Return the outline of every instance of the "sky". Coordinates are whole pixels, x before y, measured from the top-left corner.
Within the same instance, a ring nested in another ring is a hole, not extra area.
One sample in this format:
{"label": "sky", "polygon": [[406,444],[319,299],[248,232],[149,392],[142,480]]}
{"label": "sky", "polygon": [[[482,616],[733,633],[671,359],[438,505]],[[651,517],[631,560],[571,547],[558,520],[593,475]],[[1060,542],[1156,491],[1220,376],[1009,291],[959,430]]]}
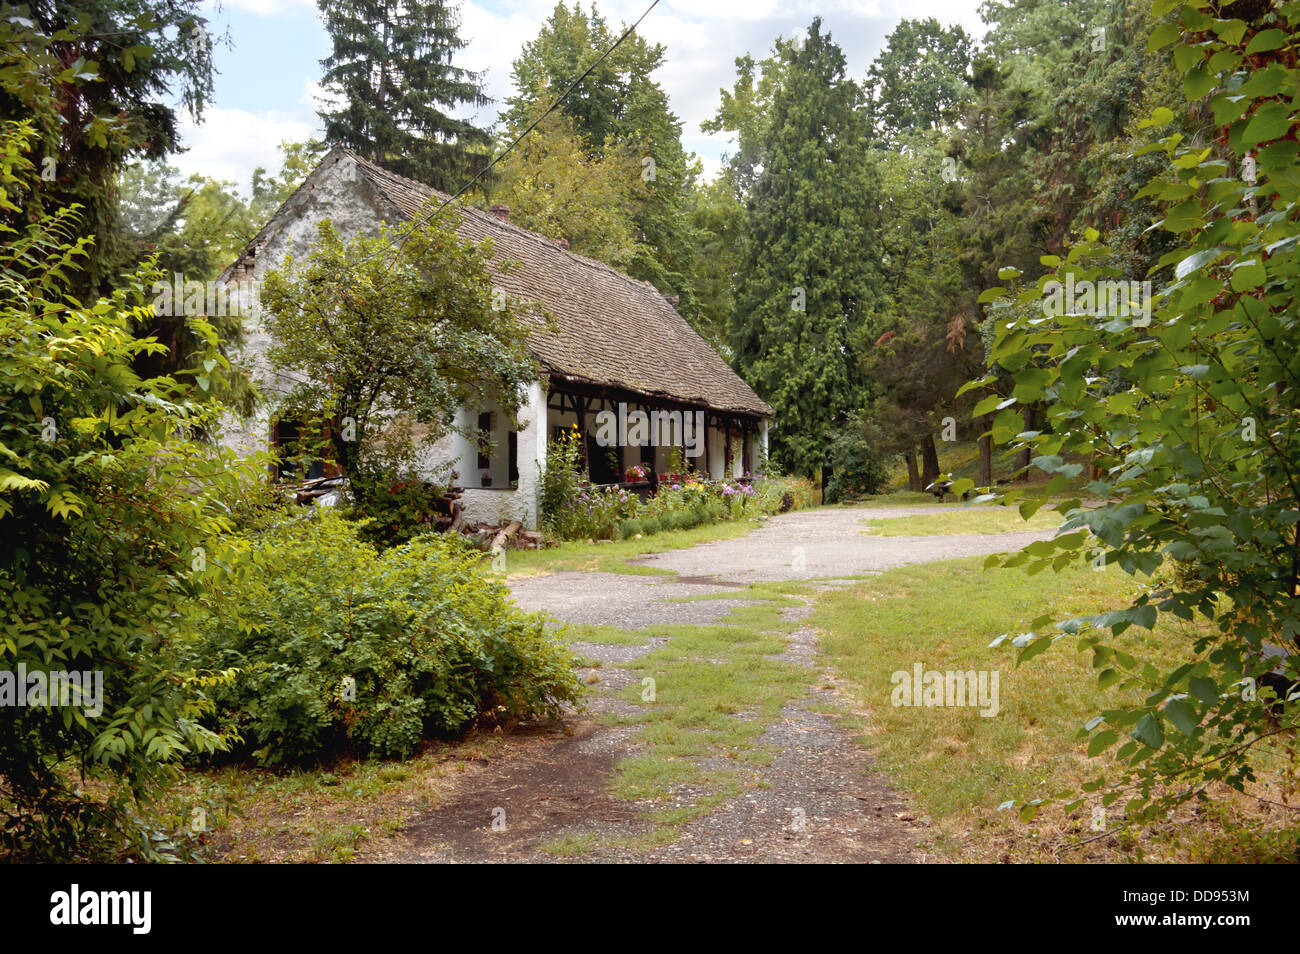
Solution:
{"label": "sky", "polygon": [[[278,143],[322,135],[317,112],[322,60],[331,50],[314,0],[208,0],[205,11],[214,40],[215,96],[197,124],[187,115],[181,128],[187,151],[171,159],[185,174],[198,173],[232,182],[244,190],[255,168],[279,169]],[[733,86],[735,57],[748,52],[760,58],[770,51],[774,38],[800,33],[817,14],[846,55],[850,76],[861,79],[899,19],[933,17],[945,24],[961,24],[976,39],[984,35],[975,0],[662,0],[638,28],[643,37],[666,47],[665,64],[656,74],[683,126],[684,146],[701,157],[707,175],[715,173],[731,146],[728,136],[702,134],[699,125],[717,110],[720,89]],[[472,115],[483,127],[490,127],[510,90],[510,66],[525,42],[535,38],[555,5],[555,0],[481,0],[461,3],[461,38],[468,43],[457,61],[461,66],[484,73],[486,90],[495,103]],[[634,22],[651,0],[605,0],[597,5],[611,26]]]}

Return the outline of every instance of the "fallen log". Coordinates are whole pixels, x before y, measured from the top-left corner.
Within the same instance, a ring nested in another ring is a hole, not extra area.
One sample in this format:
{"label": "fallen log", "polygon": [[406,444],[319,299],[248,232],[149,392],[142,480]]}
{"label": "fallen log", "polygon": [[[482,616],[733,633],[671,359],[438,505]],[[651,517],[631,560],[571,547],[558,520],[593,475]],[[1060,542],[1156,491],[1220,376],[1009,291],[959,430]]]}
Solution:
{"label": "fallen log", "polygon": [[513,521],[504,527],[495,535],[489,548],[490,552],[494,552],[501,548],[522,529],[522,524],[518,521]]}

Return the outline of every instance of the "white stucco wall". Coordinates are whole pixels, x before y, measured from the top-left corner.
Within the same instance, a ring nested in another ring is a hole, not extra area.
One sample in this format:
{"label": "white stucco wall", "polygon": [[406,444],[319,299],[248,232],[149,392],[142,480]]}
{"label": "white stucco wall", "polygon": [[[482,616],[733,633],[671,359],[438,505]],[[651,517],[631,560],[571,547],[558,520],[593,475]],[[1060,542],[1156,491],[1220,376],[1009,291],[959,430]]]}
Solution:
{"label": "white stucco wall", "polygon": [[[462,488],[467,520],[498,525],[518,518],[528,529],[538,526],[540,481],[552,426],[576,424],[576,414],[548,411],[543,383],[534,382],[526,389],[518,416],[518,487],[509,487],[508,456],[509,415],[497,406],[460,409],[454,429],[425,450],[417,466],[426,478],[445,480],[452,469],[460,475],[454,483]],[[392,210],[376,196],[349,156],[336,152],[334,160],[320,165],[277,217],[250,265],[232,269],[227,279],[259,285],[269,271],[282,265],[287,254],[303,261],[316,237],[318,222],[329,217],[340,235],[374,234]],[[279,398],[296,383],[270,366],[265,354],[272,342],[262,325],[255,293],[245,321],[245,346],[236,360],[251,372],[265,400],[249,418],[226,417],[219,438],[223,443],[247,454],[270,449],[270,421]],[[496,446],[491,465],[491,488],[483,488],[474,437],[480,411],[495,411],[493,436]],[[723,475],[725,462],[725,432],[710,426],[704,455],[688,462],[714,476]],[[642,458],[638,447],[622,447],[619,452],[622,472]],[[671,448],[660,446],[653,451],[656,472],[666,473]],[[763,421],[755,440],[767,452],[768,421]],[[743,473],[743,456],[735,454],[732,474]],[[595,426],[589,414],[587,427]]]}
{"label": "white stucco wall", "polygon": [[[498,407],[460,409],[457,416],[458,429],[444,436],[425,451],[416,467],[427,478],[446,479],[447,464],[459,472],[469,521],[501,524],[517,518],[529,529],[537,527],[539,464],[545,460],[545,428],[537,423],[545,420],[545,404],[540,383],[533,383],[528,389],[520,416],[518,490],[509,490],[508,455],[509,416]],[[335,161],[319,167],[290,201],[249,266],[232,269],[226,280],[252,283],[255,289],[270,271],[281,266],[287,255],[303,261],[316,237],[318,222],[328,217],[341,236],[376,233],[390,210],[375,197],[349,157],[339,153]],[[272,342],[262,323],[256,293],[244,321],[245,343],[236,361],[250,371],[264,399],[254,414],[246,418],[230,415],[223,420],[218,440],[241,453],[250,454],[270,449],[270,422],[279,399],[296,383],[270,365],[265,355]],[[479,410],[495,411],[493,437],[497,444],[492,463],[492,489],[481,489],[476,447],[472,440]]]}

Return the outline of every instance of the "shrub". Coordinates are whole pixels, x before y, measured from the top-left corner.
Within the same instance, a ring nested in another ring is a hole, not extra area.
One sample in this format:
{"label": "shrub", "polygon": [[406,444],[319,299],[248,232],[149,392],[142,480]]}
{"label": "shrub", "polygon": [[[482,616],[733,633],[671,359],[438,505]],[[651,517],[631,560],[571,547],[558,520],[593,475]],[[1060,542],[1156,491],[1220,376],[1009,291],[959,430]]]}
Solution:
{"label": "shrub", "polygon": [[260,570],[236,589],[216,590],[192,608],[190,662],[195,668],[239,669],[234,681],[214,691],[220,724],[241,733],[244,748],[266,763],[312,761],[345,749],[362,754],[399,755],[410,753],[427,734],[457,734],[484,715],[492,718],[559,716],[563,703],[576,701],[581,689],[568,655],[545,627],[542,616],[520,612],[511,602],[505,584],[480,570],[481,555],[456,535],[426,534],[381,552],[360,537],[357,525],[327,510],[319,509],[270,529],[231,540],[231,550],[245,553]]}
{"label": "shrub", "polygon": [[720,521],[727,518],[727,510],[720,501],[706,500],[681,508],[664,510],[656,512],[646,507],[641,516],[620,521],[615,530],[615,539],[626,539],[640,534],[645,535],[664,531],[689,529],[693,527]]}
{"label": "shrub", "polygon": [[[548,445],[547,463],[542,482],[541,502],[545,529],[558,539],[617,540],[669,530],[680,530],[715,522],[740,519],[755,513],[775,513],[817,503],[816,489],[808,479],[792,477],[760,477],[751,482],[724,479],[715,481],[678,471],[684,459],[680,446],[669,449],[669,472],[660,478],[657,491],[644,504],[634,493],[615,487],[597,489],[588,487],[581,469],[581,437],[575,425]],[[635,465],[628,473],[635,473],[641,465]]]}
{"label": "shrub", "polygon": [[[1054,505],[1067,517],[1057,536],[996,562],[1036,572],[1086,562],[1149,578],[1126,607],[1070,619],[1041,619],[1012,641],[1022,662],[1059,645],[1091,653],[1100,689],[1141,690],[1134,703],[1117,702],[1083,726],[1089,756],[1114,755],[1080,793],[1061,793],[1069,813],[1091,793],[1133,822],[1160,820],[1183,799],[1204,799],[1215,781],[1244,792],[1273,744],[1286,765],[1294,765],[1300,707],[1297,638],[1300,633],[1300,431],[1295,427],[1299,394],[1300,198],[1296,141],[1300,125],[1285,77],[1294,78],[1294,53],[1286,41],[1300,30],[1300,7],[1279,4],[1251,24],[1160,0],[1155,12],[1172,14],[1150,36],[1151,49],[1169,47],[1184,78],[1189,107],[1206,98],[1217,128],[1204,138],[1188,140],[1163,105],[1139,124],[1153,138],[1133,155],[1163,154],[1164,170],[1133,197],[1157,199],[1164,214],[1155,224],[1176,238],[1151,272],[1163,282],[1146,304],[1045,307],[1064,288],[1130,287],[1094,228],[1060,255],[1042,258],[1049,271],[1031,284],[1013,268],[998,273],[1011,289],[991,288],[982,297],[995,303],[991,363],[1016,377],[1013,395],[986,397],[972,414],[994,414],[992,438],[1051,478],[1038,496],[1005,494],[1028,517],[1052,495],[1068,490],[1090,459],[1096,475],[1085,485],[1092,507],[1076,497]],[[1124,634],[1133,626],[1152,630],[1171,619],[1212,622],[1214,629],[1183,648],[1179,666],[1143,659],[1143,639]],[[1021,410],[1039,404],[1047,412],[1043,427],[1026,431]],[[1289,652],[1284,661],[1260,659],[1272,644]],[[1021,816],[1031,819],[1045,798],[1024,802]],[[1295,787],[1289,767],[1280,777],[1284,799]],[[1164,580],[1157,574],[1172,560],[1181,567]],[[953,483],[954,494],[971,487],[970,480]],[[979,385],[996,387],[993,373]]]}
{"label": "shrub", "polygon": [[[222,503],[236,494],[240,471],[222,453],[187,437],[214,423],[217,409],[211,395],[228,370],[210,325],[192,318],[189,328],[201,341],[205,375],[191,383],[167,377],[142,377],[133,368],[165,347],[133,335],[154,318],[144,303],[152,274],[141,270],[110,295],[82,306],[67,291],[92,239],[76,238],[80,225],[75,206],[16,229],[0,224],[0,435],[0,671],[99,673],[102,696],[62,704],[0,705],[0,856],[63,861],[177,858],[185,851],[151,828],[143,807],[159,791],[180,755],[217,749],[224,740],[196,724],[205,707],[204,680],[166,664],[181,609],[216,569],[205,556],[209,539],[229,525]],[[34,183],[29,125],[8,123],[0,134],[0,213],[17,213],[14,201]]]}
{"label": "shrub", "polygon": [[849,419],[830,441],[829,454],[832,471],[826,490],[827,502],[835,502],[878,493],[887,482],[886,459],[879,451],[886,443],[875,420],[865,412],[857,411],[850,415]]}
{"label": "shrub", "polygon": [[546,463],[541,481],[540,504],[546,527],[558,536],[563,537],[567,535],[561,525],[566,516],[565,512],[566,506],[576,499],[580,491],[583,478],[580,467],[582,447],[581,438],[576,427],[562,431],[560,438],[548,442]]}
{"label": "shrub", "polygon": [[436,504],[443,493],[443,488],[398,470],[367,461],[358,463],[349,482],[353,504],[345,515],[360,522],[358,529],[363,539],[381,549],[405,543],[417,534],[427,532],[434,528],[438,514]]}
{"label": "shrub", "polygon": [[805,508],[817,505],[819,501],[818,489],[812,481],[803,477],[790,476],[774,477],[765,476],[754,482],[757,512],[770,514]]}

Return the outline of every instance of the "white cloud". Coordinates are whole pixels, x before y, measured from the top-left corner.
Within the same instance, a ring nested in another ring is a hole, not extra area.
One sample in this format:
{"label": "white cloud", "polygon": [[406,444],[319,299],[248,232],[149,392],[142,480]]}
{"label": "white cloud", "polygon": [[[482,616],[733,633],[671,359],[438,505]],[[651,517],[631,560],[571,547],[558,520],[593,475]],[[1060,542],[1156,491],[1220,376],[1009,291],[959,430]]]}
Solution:
{"label": "white cloud", "polygon": [[273,173],[280,168],[279,143],[284,140],[300,141],[319,134],[311,114],[304,115],[273,112],[253,113],[245,110],[210,107],[204,113],[202,125],[196,125],[188,119],[181,126],[182,140],[189,150],[173,157],[171,161],[187,176],[194,173],[235,183],[242,190],[246,190],[253,170],[260,165]]}
{"label": "white cloud", "polygon": [[[984,32],[973,0],[663,0],[639,27],[642,37],[665,46],[665,64],[656,74],[682,124],[685,145],[699,154],[710,172],[717,168],[721,155],[732,148],[727,136],[702,134],[699,123],[715,114],[721,90],[734,82],[734,58],[748,52],[759,58],[768,55],[775,37],[804,31],[813,17],[819,15],[845,53],[850,75],[860,79],[899,19],[934,17],[946,24],[959,23],[978,39]],[[244,185],[255,165],[278,168],[277,143],[284,138],[302,139],[319,132],[316,117],[319,75],[277,75],[270,69],[265,82],[302,91],[295,107],[279,101],[282,112],[262,111],[256,102],[225,103],[228,108],[209,109],[200,128],[187,124],[183,132],[191,151],[176,158],[180,168],[233,179]],[[485,74],[485,89],[495,102],[485,108],[461,112],[483,127],[494,123],[512,91],[510,70],[523,45],[535,37],[554,8],[555,0],[473,0],[461,4],[461,36],[468,44],[458,57],[459,64]],[[223,0],[225,7],[262,17],[285,18],[285,44],[306,43],[306,36],[323,37],[314,0]],[[650,0],[604,0],[598,5],[613,31],[641,16]]]}
{"label": "white cloud", "polygon": [[222,7],[239,10],[261,16],[279,16],[305,9],[315,11],[317,8],[315,0],[223,0]]}

